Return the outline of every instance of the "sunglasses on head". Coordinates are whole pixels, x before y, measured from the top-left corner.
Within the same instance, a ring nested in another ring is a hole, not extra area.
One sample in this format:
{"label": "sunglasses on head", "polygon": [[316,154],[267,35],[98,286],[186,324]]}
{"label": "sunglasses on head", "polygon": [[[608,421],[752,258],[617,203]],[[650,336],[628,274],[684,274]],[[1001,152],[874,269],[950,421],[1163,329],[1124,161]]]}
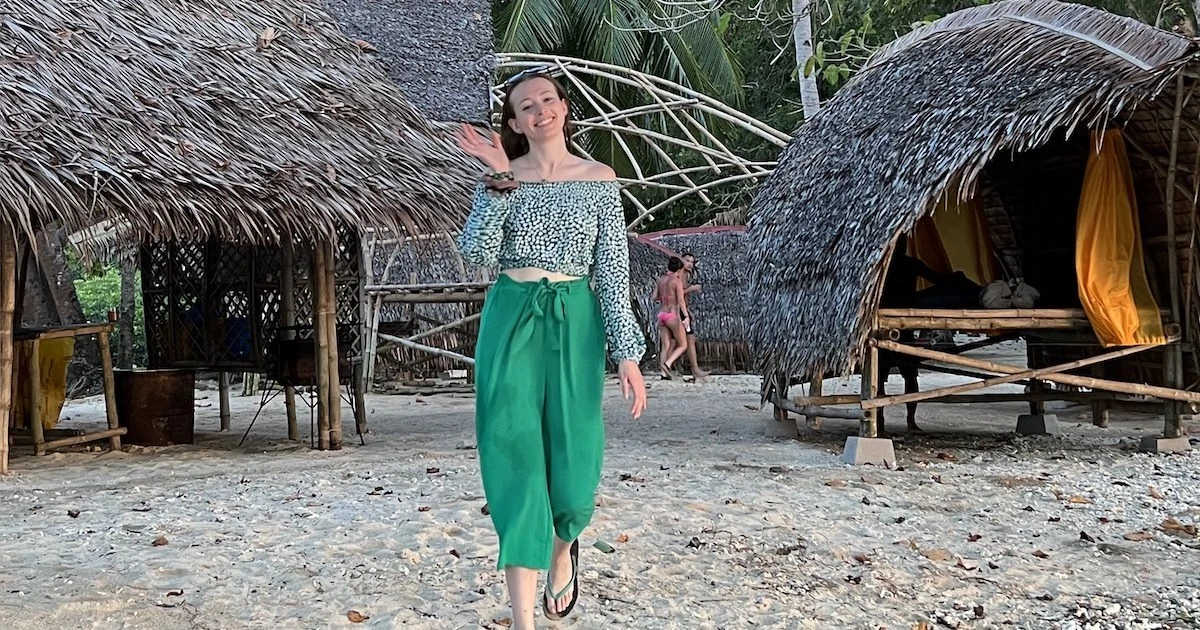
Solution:
{"label": "sunglasses on head", "polygon": [[507,79],[501,85],[509,87],[525,78],[538,75],[551,76],[551,66],[534,66],[518,72]]}

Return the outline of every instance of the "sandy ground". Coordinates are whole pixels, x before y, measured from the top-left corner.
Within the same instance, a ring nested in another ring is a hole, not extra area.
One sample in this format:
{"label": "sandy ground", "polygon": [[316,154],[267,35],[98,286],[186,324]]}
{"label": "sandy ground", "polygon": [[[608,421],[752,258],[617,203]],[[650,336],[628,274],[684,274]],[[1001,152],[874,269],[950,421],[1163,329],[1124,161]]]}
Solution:
{"label": "sandy ground", "polygon": [[[853,421],[831,421],[797,441],[768,436],[769,413],[758,408],[758,378],[732,375],[701,384],[651,381],[650,412],[640,421],[629,421],[613,381],[609,387],[607,460],[594,523],[583,538],[580,608],[564,628],[922,628],[1200,628],[1200,541],[1186,529],[1200,520],[1200,454],[1155,457],[1134,452],[1138,437],[1161,431],[1161,419],[1116,414],[1111,429],[1092,428],[1083,407],[1056,409],[1068,433],[1063,437],[1017,438],[1010,432],[1024,405],[921,406],[921,420],[929,435],[898,435],[899,470],[845,466],[837,459]],[[272,403],[243,448],[236,447],[258,399],[234,398],[235,432],[219,434],[214,391],[197,391],[197,444],[190,446],[17,456],[13,475],[0,481],[0,627],[15,629],[104,628],[503,628],[509,615],[501,575],[493,569],[497,543],[484,507],[473,442],[471,396],[369,396],[371,432],[361,446],[349,421],[346,449],[323,453],[287,441],[281,400]],[[88,399],[68,405],[66,426],[102,424],[102,404]],[[902,428],[902,410],[892,409],[890,427]],[[348,620],[350,610],[370,617],[359,625]],[[606,554],[592,545],[599,540],[616,549]],[[929,375],[926,385],[953,380]]]}

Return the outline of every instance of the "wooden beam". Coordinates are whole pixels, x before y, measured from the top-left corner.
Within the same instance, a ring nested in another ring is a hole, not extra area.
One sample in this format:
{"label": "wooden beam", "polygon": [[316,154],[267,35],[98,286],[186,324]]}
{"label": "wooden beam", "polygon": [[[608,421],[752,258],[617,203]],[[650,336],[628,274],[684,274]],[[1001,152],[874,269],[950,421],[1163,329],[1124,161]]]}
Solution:
{"label": "wooden beam", "polygon": [[70,446],[107,439],[112,440],[119,440],[121,436],[126,434],[128,429],[124,427],[118,427],[96,432],[48,441],[43,443],[42,447],[46,450]]}
{"label": "wooden beam", "polygon": [[[282,257],[280,285],[281,289],[281,314],[284,327],[292,327],[296,324],[295,309],[295,296],[294,273],[295,266],[293,245],[285,244],[282,248]],[[295,387],[287,384],[284,389],[288,436],[289,440],[298,441],[300,437],[297,415],[297,409],[295,393]],[[280,333],[287,334],[289,339],[294,338],[294,332]]]}
{"label": "wooden beam", "polygon": [[446,303],[469,302],[484,302],[487,295],[483,292],[448,292],[446,293],[425,293],[403,294],[382,294],[382,300],[387,303]]}
{"label": "wooden beam", "polygon": [[[1040,377],[1044,380],[1062,384],[1136,395],[1154,396],[1166,400],[1200,403],[1200,393],[1178,390],[1165,387],[1129,383],[1086,377],[1063,374],[1051,374]],[[878,340],[871,343],[879,348],[903,354],[1004,374],[1011,374],[1024,371],[1022,369],[989,361],[974,359],[888,341]]]}
{"label": "wooden beam", "polygon": [[1058,318],[1011,317],[976,318],[971,317],[925,316],[881,316],[879,318],[879,325],[884,328],[903,330],[957,330],[967,332],[1003,332],[1021,330],[1059,330],[1090,329],[1091,323],[1085,318],[1076,319]]}
{"label": "wooden beam", "polygon": [[1026,379],[1037,379],[1086,366],[1101,363],[1162,346],[1164,344],[1148,344],[1127,347],[1083,359],[1048,367],[1013,372],[1005,375],[974,382],[945,387],[932,390],[904,394],[864,401],[862,405],[864,410],[915,402],[982,389]]}
{"label": "wooden beam", "polygon": [[[1176,219],[1174,211],[1174,201],[1176,196],[1174,188],[1177,175],[1179,136],[1184,96],[1184,76],[1178,75],[1176,83],[1176,91],[1169,147],[1169,153],[1165,187],[1165,203],[1164,207],[1168,253],[1169,302],[1172,322],[1180,322],[1180,293],[1179,270],[1176,236]],[[1179,388],[1183,387],[1182,357],[1177,349],[1168,348],[1164,353],[1164,381],[1168,386]],[[1180,407],[1173,399],[1164,405],[1164,437],[1175,438],[1182,435],[1182,420]]]}

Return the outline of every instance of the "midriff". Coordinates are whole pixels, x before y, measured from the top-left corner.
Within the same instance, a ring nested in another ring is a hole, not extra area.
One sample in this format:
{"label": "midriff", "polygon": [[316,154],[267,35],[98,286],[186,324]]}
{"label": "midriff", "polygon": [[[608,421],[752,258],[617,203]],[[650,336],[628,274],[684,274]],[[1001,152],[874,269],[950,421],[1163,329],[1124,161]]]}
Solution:
{"label": "midriff", "polygon": [[573,276],[547,270],[536,267],[520,267],[518,268],[509,268],[500,272],[517,282],[538,282],[544,278],[551,282],[559,282],[575,280],[580,276]]}

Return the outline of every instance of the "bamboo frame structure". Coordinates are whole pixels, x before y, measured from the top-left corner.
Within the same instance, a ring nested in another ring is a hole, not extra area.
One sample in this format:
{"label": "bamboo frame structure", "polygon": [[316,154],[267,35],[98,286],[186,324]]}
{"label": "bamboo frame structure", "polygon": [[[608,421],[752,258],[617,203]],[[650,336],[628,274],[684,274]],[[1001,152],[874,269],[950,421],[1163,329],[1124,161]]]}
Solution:
{"label": "bamboo frame structure", "polygon": [[[572,104],[580,113],[574,122],[579,134],[611,133],[617,146],[631,165],[635,178],[625,181],[623,193],[639,213],[627,228],[632,230],[681,198],[694,195],[707,204],[713,203],[707,192],[713,188],[745,181],[753,182],[768,176],[776,163],[748,160],[738,155],[706,129],[699,119],[715,119],[753,134],[782,149],[790,139],[789,135],[705,95],[671,81],[628,68],[560,55],[506,53],[498,56],[497,68],[504,73],[540,67],[559,78],[582,97]],[[584,77],[635,88],[652,102],[623,110],[584,81]],[[634,186],[671,191],[671,196],[647,206],[630,189]],[[644,145],[668,167],[663,172],[654,172],[638,158],[633,146]],[[663,147],[668,146],[698,155],[705,163],[701,166],[679,165]],[[650,130],[636,123],[637,116],[660,114],[673,133]],[[498,84],[492,88],[492,103],[498,107],[504,98],[505,84]],[[586,147],[576,137],[571,144],[582,154],[587,155]]]}

